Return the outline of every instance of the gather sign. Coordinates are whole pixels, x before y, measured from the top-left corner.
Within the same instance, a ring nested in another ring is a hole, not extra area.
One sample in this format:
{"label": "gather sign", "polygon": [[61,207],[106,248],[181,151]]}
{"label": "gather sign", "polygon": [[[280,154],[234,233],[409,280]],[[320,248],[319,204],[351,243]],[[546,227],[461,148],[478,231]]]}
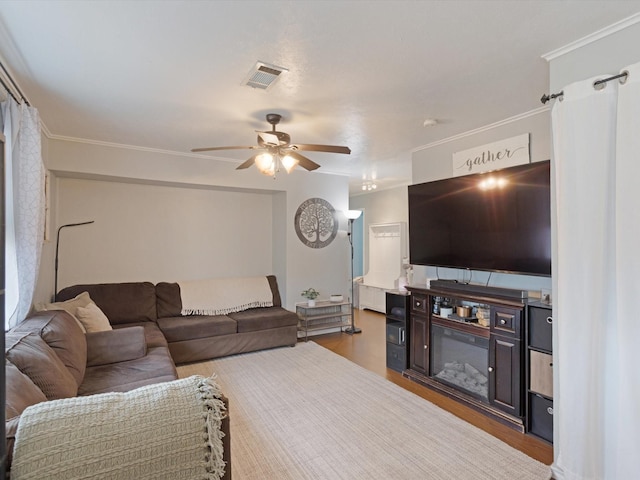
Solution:
{"label": "gather sign", "polygon": [[480,173],[523,164],[530,163],[529,138],[529,133],[517,136],[459,152],[453,154],[453,177],[476,173]]}

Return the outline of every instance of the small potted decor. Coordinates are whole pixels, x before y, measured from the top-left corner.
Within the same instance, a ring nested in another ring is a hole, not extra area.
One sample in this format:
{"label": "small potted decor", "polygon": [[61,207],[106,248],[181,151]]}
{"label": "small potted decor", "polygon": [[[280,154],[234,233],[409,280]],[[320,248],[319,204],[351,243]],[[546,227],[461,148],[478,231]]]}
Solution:
{"label": "small potted decor", "polygon": [[313,288],[307,288],[309,289],[303,291],[300,295],[308,299],[308,306],[311,307],[315,306],[315,299],[319,296],[319,292]]}

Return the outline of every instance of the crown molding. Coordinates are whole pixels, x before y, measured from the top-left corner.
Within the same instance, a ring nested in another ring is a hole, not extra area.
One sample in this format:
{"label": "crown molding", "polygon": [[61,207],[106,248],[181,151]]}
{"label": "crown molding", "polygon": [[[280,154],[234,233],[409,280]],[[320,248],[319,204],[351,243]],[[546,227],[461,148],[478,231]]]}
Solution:
{"label": "crown molding", "polygon": [[415,148],[411,152],[412,154],[422,150],[428,149],[440,145],[454,141],[480,133],[505,125],[519,121],[539,114],[548,112],[551,107],[549,106],[544,106],[533,110],[514,116],[508,118],[488,125],[443,139]]}
{"label": "crown molding", "polygon": [[238,163],[239,160],[187,152],[182,152],[162,149],[109,142],[97,140],[74,137],[52,134],[47,131],[45,133],[49,139],[86,144],[114,148],[125,149],[145,152],[150,153],[197,158],[211,159],[233,163]]}
{"label": "crown molding", "polygon": [[615,33],[640,22],[640,12],[613,24],[568,44],[564,46],[542,55],[541,57],[548,62],[554,59],[564,55]]}
{"label": "crown molding", "polygon": [[50,131],[42,119],[41,117],[40,119],[40,124],[42,133],[49,139],[53,138],[52,137],[52,135]]}

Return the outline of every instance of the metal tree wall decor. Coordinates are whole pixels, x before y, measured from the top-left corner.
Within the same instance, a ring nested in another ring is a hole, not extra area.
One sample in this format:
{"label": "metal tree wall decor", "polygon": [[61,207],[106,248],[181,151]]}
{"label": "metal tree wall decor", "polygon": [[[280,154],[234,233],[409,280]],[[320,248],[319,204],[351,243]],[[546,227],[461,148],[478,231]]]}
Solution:
{"label": "metal tree wall decor", "polygon": [[294,224],[297,235],[301,242],[311,248],[321,248],[325,247],[331,243],[337,235],[338,227],[338,222],[335,217],[335,211],[331,204],[325,200],[320,198],[310,198],[302,203],[296,211]]}

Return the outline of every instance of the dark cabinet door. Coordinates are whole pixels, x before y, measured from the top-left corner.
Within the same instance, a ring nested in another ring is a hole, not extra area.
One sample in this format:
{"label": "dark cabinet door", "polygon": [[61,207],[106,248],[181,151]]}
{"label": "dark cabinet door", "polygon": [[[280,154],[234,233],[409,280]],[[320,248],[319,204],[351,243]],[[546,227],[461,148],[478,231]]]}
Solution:
{"label": "dark cabinet door", "polygon": [[522,413],[521,356],[521,341],[512,338],[491,334],[489,348],[489,401],[494,406],[509,414],[520,417]]}
{"label": "dark cabinet door", "polygon": [[427,317],[411,314],[411,330],[410,339],[411,343],[410,356],[410,368],[423,374],[428,375],[429,356],[429,336],[428,321]]}

